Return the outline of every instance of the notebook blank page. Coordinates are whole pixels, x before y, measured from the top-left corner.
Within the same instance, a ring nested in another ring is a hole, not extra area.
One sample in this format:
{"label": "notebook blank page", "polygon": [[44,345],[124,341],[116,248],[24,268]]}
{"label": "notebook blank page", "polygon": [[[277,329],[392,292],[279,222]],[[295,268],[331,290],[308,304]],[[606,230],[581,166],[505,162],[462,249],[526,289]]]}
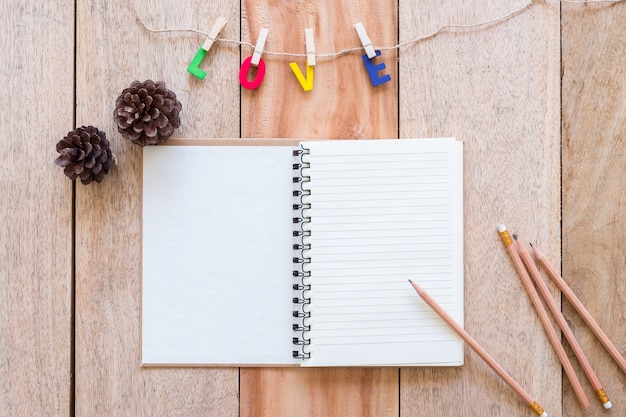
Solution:
{"label": "notebook blank page", "polygon": [[143,148],[143,272],[142,295],[142,359],[144,364],[285,365],[298,363],[292,358],[291,332],[291,228],[292,156],[290,147],[280,146],[158,146]]}
{"label": "notebook blank page", "polygon": [[304,365],[311,366],[389,365],[460,365],[464,362],[462,340],[417,296],[407,279],[417,281],[459,323],[463,323],[462,143],[452,139],[412,139],[338,142],[306,142],[303,147],[310,149],[311,255],[311,359]]}

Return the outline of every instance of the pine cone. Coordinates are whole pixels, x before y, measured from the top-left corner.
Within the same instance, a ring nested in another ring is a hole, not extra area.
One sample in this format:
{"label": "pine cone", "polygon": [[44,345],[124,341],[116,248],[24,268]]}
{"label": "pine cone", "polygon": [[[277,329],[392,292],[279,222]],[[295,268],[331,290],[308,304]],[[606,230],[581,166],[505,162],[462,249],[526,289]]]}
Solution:
{"label": "pine cone", "polygon": [[110,149],[105,133],[92,126],[82,126],[71,131],[60,141],[57,143],[56,148],[60,155],[55,162],[58,166],[64,167],[64,173],[72,180],[79,178],[83,184],[88,184],[94,180],[99,183],[108,172],[115,158]]}
{"label": "pine cone", "polygon": [[172,135],[174,129],[180,127],[180,119],[179,114],[182,109],[182,105],[177,99],[175,93],[167,89],[165,83],[161,81],[154,82],[150,79],[144,82],[134,81],[129,88],[124,89],[116,101],[116,108],[114,112],[114,118],[118,126],[118,131],[127,139],[138,145],[156,145],[163,142]]}

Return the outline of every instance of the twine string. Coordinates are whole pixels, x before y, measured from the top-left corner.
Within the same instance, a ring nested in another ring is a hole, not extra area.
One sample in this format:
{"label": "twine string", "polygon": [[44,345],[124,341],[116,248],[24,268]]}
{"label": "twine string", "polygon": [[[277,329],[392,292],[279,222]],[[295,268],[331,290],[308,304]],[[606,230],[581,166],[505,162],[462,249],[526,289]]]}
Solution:
{"label": "twine string", "polygon": [[[474,29],[487,26],[496,25],[512,18],[530,8],[537,0],[530,0],[529,2],[513,11],[501,16],[485,21],[469,24],[448,24],[441,26],[432,32],[428,34],[416,37],[391,46],[374,47],[378,50],[395,50],[432,38],[445,31],[452,30]],[[200,30],[188,28],[174,28],[158,29],[148,26],[140,16],[133,3],[136,18],[139,23],[148,31],[154,34],[165,33],[191,33],[208,37],[208,33]],[[326,59],[333,59],[352,52],[362,51],[362,46],[345,48],[335,52],[315,54],[315,58]],[[613,4],[622,2],[626,0],[559,0],[559,3],[570,3],[587,4],[596,3]],[[279,52],[279,51],[264,50],[263,53],[267,55],[298,58],[307,57],[306,53]],[[231,39],[227,39],[218,37],[215,42],[219,42],[254,49],[255,45],[249,42]]]}

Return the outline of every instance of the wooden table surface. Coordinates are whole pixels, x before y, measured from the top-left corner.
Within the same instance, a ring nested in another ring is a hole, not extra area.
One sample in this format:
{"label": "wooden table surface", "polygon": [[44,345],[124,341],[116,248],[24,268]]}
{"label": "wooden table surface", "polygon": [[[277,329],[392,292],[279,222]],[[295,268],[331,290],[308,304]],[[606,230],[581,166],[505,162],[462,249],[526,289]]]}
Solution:
{"label": "wooden table surface", "polygon": [[[540,248],[556,266],[623,355],[626,351],[626,248],[623,237],[626,230],[626,4],[621,2],[581,3],[535,0],[360,0],[356,1],[290,0],[201,1],[193,0],[131,0],[56,2],[17,0],[0,2],[0,84],[4,90],[0,124],[0,416],[472,416],[528,416],[534,413],[467,347],[462,368],[257,369],[253,368],[140,368],[141,256],[141,148],[121,138],[112,119],[116,96],[134,80],[163,80],[183,103],[182,124],[174,138],[389,138],[453,136],[464,142],[465,284],[465,327],[552,416],[626,416],[626,378],[553,284],[549,286],[612,402],[613,411],[604,412],[567,343],[566,348],[591,404],[585,411],[579,404],[496,231],[499,222]],[[240,89],[238,74],[241,61],[252,53],[250,46],[219,42],[201,64],[208,76],[201,81],[185,71],[205,36],[194,32],[155,32],[151,29],[193,29],[208,32],[219,15],[228,19],[221,38],[254,42],[261,27],[269,28],[267,51],[304,53],[304,28],[314,28],[318,55],[360,46],[353,24],[362,21],[375,46],[389,46],[420,38],[399,48],[384,50],[377,62],[384,62],[393,81],[373,88],[357,51],[330,58],[318,57],[313,91],[303,92],[287,64],[294,60],[304,67],[304,58],[264,54],[268,72],[259,90]],[[56,143],[72,128],[91,124],[106,132],[119,162],[100,184],[73,184],[54,163]],[[429,35],[450,24],[463,25]]]}

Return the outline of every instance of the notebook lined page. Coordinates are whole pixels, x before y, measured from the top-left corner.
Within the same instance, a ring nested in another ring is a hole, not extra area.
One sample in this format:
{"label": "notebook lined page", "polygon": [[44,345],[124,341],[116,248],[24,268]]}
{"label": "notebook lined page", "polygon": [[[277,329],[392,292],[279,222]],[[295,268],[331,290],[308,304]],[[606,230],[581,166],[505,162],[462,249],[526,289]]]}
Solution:
{"label": "notebook lined page", "polygon": [[335,142],[307,142],[302,145],[310,150],[310,179],[311,279],[310,360],[305,364],[314,366],[399,364],[460,365],[463,360],[463,344],[455,333],[419,299],[408,282],[409,278],[417,282],[458,322],[463,323],[462,143],[453,139],[412,139]]}

